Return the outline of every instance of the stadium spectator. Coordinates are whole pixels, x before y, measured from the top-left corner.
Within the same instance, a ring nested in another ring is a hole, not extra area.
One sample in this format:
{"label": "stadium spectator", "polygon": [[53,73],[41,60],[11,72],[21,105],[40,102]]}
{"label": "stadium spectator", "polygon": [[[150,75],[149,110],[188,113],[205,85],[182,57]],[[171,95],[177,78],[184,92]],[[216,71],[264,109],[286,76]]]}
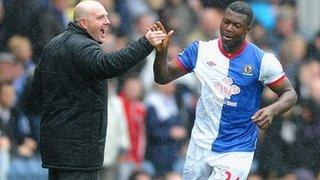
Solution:
{"label": "stadium spectator", "polygon": [[22,72],[19,77],[16,78],[14,82],[15,89],[18,97],[19,99],[21,95],[28,80],[31,76],[32,78],[35,67],[35,65],[32,60],[32,50],[31,43],[27,37],[19,36],[20,35],[16,35],[11,37],[8,41],[8,46],[10,51],[16,58],[17,63],[22,66]]}
{"label": "stadium spectator", "polygon": [[22,68],[16,61],[16,57],[10,53],[6,52],[1,52],[0,55],[0,82],[5,81],[13,81],[18,78],[21,74],[22,72]]}
{"label": "stadium spectator", "polygon": [[126,158],[126,163],[121,166],[120,173],[124,178],[122,179],[126,179],[129,174],[136,169],[141,168],[144,160],[144,156],[146,145],[145,126],[146,108],[144,104],[141,100],[142,95],[143,91],[143,87],[139,78],[135,77],[127,77],[124,82],[122,89],[119,94],[122,106],[124,110],[126,122],[127,124],[130,142],[128,152]]}
{"label": "stadium spectator", "polygon": [[307,58],[318,59],[316,60],[320,61],[320,30],[313,39],[312,37],[312,41],[308,44],[306,56]]}
{"label": "stadium spectator", "polygon": [[121,176],[119,171],[119,167],[125,162],[125,158],[127,154],[129,148],[130,142],[129,137],[126,117],[122,103],[120,99],[116,94],[116,85],[114,81],[109,81],[108,86],[108,113],[113,115],[108,117],[108,121],[106,141],[105,154],[104,159],[103,170],[100,171],[100,175],[101,179],[117,179],[117,177]]}
{"label": "stadium spectator", "polygon": [[178,160],[178,155],[182,140],[186,138],[187,132],[183,125],[181,117],[175,97],[176,88],[175,81],[165,85],[155,85],[155,90],[148,95],[145,100],[147,107],[146,123],[147,141],[146,160],[149,160],[154,166],[156,170],[156,176],[162,176],[167,173],[173,171],[173,164]]}
{"label": "stadium spectator", "polygon": [[152,179],[150,175],[149,174],[145,172],[140,170],[137,170],[133,172],[128,179],[129,180],[150,180]]}
{"label": "stadium spectator", "polygon": [[11,139],[12,141],[12,129],[10,126],[11,121],[13,118],[12,111],[14,107],[16,102],[16,98],[14,90],[12,83],[8,82],[0,82],[0,179],[7,180],[10,164],[10,151],[12,144]]}

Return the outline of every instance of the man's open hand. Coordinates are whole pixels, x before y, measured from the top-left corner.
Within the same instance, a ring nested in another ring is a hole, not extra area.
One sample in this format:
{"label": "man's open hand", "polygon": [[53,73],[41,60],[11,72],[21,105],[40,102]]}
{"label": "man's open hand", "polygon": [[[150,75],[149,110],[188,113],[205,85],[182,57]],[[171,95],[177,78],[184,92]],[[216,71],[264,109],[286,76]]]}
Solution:
{"label": "man's open hand", "polygon": [[[163,39],[166,37],[166,34],[162,31],[159,29],[153,29],[153,27],[151,31],[151,28],[149,28],[146,34],[145,35],[145,36],[150,43],[155,47],[161,44]],[[153,26],[149,26],[151,27],[158,26],[155,24],[151,25]]]}
{"label": "man's open hand", "polygon": [[166,50],[167,50],[168,47],[171,40],[172,36],[174,32],[173,30],[170,30],[169,33],[167,33],[164,27],[159,20],[157,23],[152,25],[149,29],[152,31],[156,32],[160,30],[162,32],[166,35],[163,39],[161,43],[155,46],[156,51],[159,52]]}

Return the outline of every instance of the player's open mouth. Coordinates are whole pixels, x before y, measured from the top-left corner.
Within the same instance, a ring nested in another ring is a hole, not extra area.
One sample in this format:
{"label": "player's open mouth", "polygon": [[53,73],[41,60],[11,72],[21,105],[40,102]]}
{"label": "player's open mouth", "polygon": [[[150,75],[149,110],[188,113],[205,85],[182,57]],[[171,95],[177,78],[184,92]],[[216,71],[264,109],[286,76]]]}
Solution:
{"label": "player's open mouth", "polygon": [[233,38],[224,34],[223,37],[225,40],[229,40],[228,41],[233,39]]}

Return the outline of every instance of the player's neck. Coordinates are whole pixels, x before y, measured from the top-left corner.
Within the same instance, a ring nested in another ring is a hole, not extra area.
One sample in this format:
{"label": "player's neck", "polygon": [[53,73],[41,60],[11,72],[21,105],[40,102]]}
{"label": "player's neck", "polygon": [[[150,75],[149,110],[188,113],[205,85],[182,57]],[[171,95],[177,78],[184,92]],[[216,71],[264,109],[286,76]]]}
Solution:
{"label": "player's neck", "polygon": [[224,50],[228,53],[231,54],[233,54],[237,52],[242,48],[245,43],[245,40],[242,40],[242,42],[236,43],[236,44],[232,46],[233,45],[228,45],[223,43],[222,45]]}

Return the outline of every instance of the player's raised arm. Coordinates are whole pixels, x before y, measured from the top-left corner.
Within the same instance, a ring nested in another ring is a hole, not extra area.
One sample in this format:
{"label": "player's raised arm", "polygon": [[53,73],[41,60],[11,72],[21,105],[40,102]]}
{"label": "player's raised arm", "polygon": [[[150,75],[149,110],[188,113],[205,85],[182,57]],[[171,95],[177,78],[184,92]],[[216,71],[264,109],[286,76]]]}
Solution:
{"label": "player's raised arm", "polygon": [[150,27],[151,30],[155,30],[159,29],[168,35],[163,39],[162,43],[156,46],[155,45],[156,53],[155,60],[153,68],[154,72],[154,79],[156,83],[162,84],[166,84],[177,78],[178,78],[184,75],[189,72],[183,70],[179,64],[172,61],[169,62],[167,59],[167,52],[169,44],[171,40],[171,38],[174,32],[172,29],[168,34],[162,24],[158,21],[155,26]]}

